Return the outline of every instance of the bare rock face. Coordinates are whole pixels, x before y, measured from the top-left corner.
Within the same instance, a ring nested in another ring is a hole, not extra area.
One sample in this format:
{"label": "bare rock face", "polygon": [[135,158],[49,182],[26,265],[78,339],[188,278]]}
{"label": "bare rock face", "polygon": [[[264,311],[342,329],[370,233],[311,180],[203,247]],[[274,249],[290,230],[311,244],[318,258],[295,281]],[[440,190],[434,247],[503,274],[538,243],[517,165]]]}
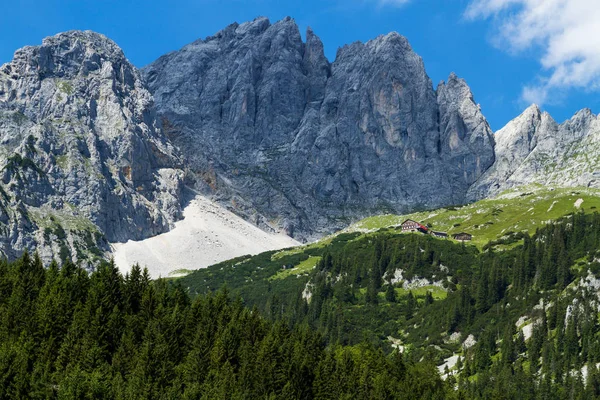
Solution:
{"label": "bare rock face", "polygon": [[336,59],[331,65],[324,56],[322,43],[309,28],[304,44],[294,21],[288,18],[273,24],[263,17],[251,22],[231,25],[214,36],[199,40],[161,58],[142,70],[145,81],[154,96],[158,114],[169,137],[182,151],[199,188],[261,226],[284,230],[298,238],[309,239],[337,229],[358,218],[381,212],[402,212],[464,202],[467,188],[494,162],[494,139],[465,82],[453,76],[435,92],[419,55],[414,53],[406,39],[394,32],[365,43],[354,43],[339,49]]}
{"label": "bare rock face", "polygon": [[495,143],[493,133],[479,107],[475,102],[470,89],[464,80],[451,73],[447,83],[439,83],[437,90],[437,99],[439,107],[440,123],[440,130],[442,137],[440,152],[449,172],[454,191],[462,202],[465,191],[484,173],[489,166],[493,164],[496,156],[494,150]]}
{"label": "bare rock face", "polygon": [[600,187],[600,118],[587,109],[581,110],[570,119],[561,124],[556,123],[548,113],[542,112],[536,105],[532,105],[521,114],[496,133],[496,161],[469,190],[468,198],[474,200],[494,195],[511,188],[531,184],[536,184],[567,187]]}
{"label": "bare rock face", "polygon": [[179,217],[183,174],[179,158],[156,124],[152,97],[143,85],[138,72],[128,61],[115,43],[98,33],[73,31],[44,39],[42,46],[26,47],[17,51],[13,60],[0,68],[0,204],[0,251],[10,259],[25,249],[37,249],[45,259],[70,257],[75,260],[91,264],[108,249],[107,241],[123,241],[151,236],[168,230],[171,222]]}

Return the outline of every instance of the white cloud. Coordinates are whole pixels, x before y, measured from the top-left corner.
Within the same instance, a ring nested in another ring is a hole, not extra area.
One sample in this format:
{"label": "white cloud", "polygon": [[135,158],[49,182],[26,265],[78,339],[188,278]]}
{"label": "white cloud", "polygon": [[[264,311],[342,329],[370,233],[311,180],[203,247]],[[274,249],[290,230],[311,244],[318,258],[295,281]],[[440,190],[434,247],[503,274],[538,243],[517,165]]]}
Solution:
{"label": "white cloud", "polygon": [[512,52],[522,52],[533,49],[541,49],[540,63],[544,71],[538,82],[523,89],[522,100],[544,103],[551,100],[554,93],[563,89],[576,88],[587,90],[600,90],[600,5],[598,0],[472,0],[464,15],[469,19],[493,19],[497,24],[494,42],[498,46]]}
{"label": "white cloud", "polygon": [[521,98],[526,104],[530,104],[534,103],[540,105],[547,103],[549,92],[548,87],[544,85],[535,85],[531,86],[525,86],[522,91]]}

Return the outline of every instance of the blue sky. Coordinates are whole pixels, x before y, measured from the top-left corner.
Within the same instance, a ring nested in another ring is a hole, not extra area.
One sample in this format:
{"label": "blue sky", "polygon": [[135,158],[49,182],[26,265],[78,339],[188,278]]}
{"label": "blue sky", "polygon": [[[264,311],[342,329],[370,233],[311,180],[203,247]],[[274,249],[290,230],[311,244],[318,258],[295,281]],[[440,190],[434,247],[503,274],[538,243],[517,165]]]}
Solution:
{"label": "blue sky", "polygon": [[[453,71],[466,80],[495,131],[517,115],[532,101],[538,102],[560,122],[570,117],[579,109],[587,107],[596,113],[600,111],[600,39],[590,41],[590,37],[600,38],[593,0],[555,0],[556,8],[540,6],[536,0],[338,0],[273,1],[216,0],[128,1],[50,0],[42,1],[21,0],[4,3],[0,19],[0,64],[9,61],[17,47],[40,44],[43,37],[71,29],[90,29],[107,35],[120,45],[129,59],[137,66],[144,66],[165,53],[179,48],[195,39],[211,35],[234,21],[242,22],[264,15],[275,21],[289,15],[295,19],[303,33],[309,25],[323,41],[328,58],[333,61],[338,47],[357,40],[366,41],[380,34],[396,31],[407,37],[416,52],[423,57],[427,71],[435,86]],[[589,23],[581,28],[581,18],[588,18]],[[578,38],[582,38],[576,46],[568,43]],[[531,20],[531,15],[539,16],[537,20]]]}

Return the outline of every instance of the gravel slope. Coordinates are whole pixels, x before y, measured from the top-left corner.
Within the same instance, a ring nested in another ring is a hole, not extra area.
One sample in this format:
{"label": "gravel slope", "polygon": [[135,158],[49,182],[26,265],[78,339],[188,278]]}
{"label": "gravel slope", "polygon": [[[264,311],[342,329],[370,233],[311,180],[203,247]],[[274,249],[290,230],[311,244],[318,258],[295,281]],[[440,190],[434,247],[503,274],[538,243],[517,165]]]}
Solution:
{"label": "gravel slope", "polygon": [[124,274],[135,262],[147,267],[152,278],[173,276],[175,271],[182,269],[199,269],[232,258],[248,254],[256,254],[266,251],[295,246],[301,244],[286,235],[267,233],[218,205],[201,196],[196,196],[184,210],[184,219],[175,223],[175,227],[169,232],[143,240],[111,244],[115,263]]}

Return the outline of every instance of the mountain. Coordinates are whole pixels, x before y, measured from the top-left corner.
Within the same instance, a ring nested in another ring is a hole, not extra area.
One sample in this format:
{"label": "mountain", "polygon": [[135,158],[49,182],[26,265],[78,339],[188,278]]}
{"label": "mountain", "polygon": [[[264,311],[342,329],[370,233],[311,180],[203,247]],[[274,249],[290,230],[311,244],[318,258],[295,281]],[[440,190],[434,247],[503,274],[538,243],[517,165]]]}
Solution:
{"label": "mountain", "polygon": [[339,49],[333,64],[326,59],[320,39],[308,28],[304,43],[297,26],[290,17],[272,24],[265,17],[250,22],[233,24],[211,37],[193,42],[180,50],[167,54],[141,71],[154,98],[164,131],[181,150],[195,181],[195,186],[264,228],[281,229],[299,239],[311,239],[345,226],[348,222],[375,213],[408,211],[464,202],[467,189],[495,162],[493,134],[465,82],[453,74],[434,90],[420,57],[413,51],[405,38],[396,33],[378,37],[366,43],[357,42]]}
{"label": "mountain", "polygon": [[[138,71],[114,42],[98,33],[73,31],[46,38],[40,46],[29,46],[17,51],[12,61],[0,67],[0,254],[14,260],[24,249],[38,250],[45,263],[56,257],[92,265],[112,250],[109,243],[138,242],[171,230],[191,198],[183,195],[185,184],[270,233],[283,232],[301,241],[319,238],[370,215],[401,214],[463,203],[496,195],[506,189],[534,183],[555,186],[598,186],[600,121],[587,109],[560,125],[534,105],[494,135],[466,83],[453,73],[434,89],[421,60],[403,36],[394,32],[363,43],[357,42],[340,48],[333,63],[325,58],[322,41],[308,28],[305,42],[291,17],[272,24],[266,17],[254,21],[231,25],[211,37],[198,40]],[[251,253],[269,248],[278,240],[258,245]],[[158,239],[176,249],[166,236]]]}
{"label": "mountain", "polygon": [[[73,31],[46,38],[40,46],[22,48],[0,72],[0,253],[13,261],[0,261],[0,398],[305,398],[600,399],[600,269],[599,117],[584,109],[560,125],[534,105],[494,135],[465,81],[452,74],[434,90],[421,61],[402,36],[394,33],[341,48],[332,64],[324,57],[322,42],[309,29],[304,43],[291,18],[273,24],[263,18],[233,26],[161,58],[140,73],[130,64],[116,44],[98,33]],[[200,190],[261,226],[308,240],[367,215],[344,231],[303,246],[229,258],[244,252],[300,244],[291,238],[266,233],[196,193]],[[398,225],[409,217],[439,231],[473,233],[472,242],[403,231]],[[202,266],[217,259],[229,259],[174,280],[151,279],[170,269]],[[144,258],[155,270],[132,267],[125,276],[118,269]],[[119,242],[112,261],[102,259]],[[379,215],[383,212],[418,211],[403,215]]]}
{"label": "mountain", "polygon": [[571,119],[559,124],[546,112],[542,112],[536,105],[532,105],[495,134],[495,147],[496,161],[468,191],[467,199],[479,199],[497,194],[511,188],[534,183],[547,186],[568,187],[600,187],[600,117],[594,114],[587,108],[576,113]]}
{"label": "mountain", "polygon": [[91,32],[71,31],[44,39],[41,46],[29,46],[17,51],[13,60],[0,68],[0,230],[0,250],[3,256],[14,259],[25,249],[36,249],[45,261],[70,258],[77,262],[91,263],[109,250],[108,242],[143,238],[167,231],[174,220],[181,216],[181,195],[184,174],[180,157],[157,125],[151,95],[144,86],[137,71],[114,42],[102,35]]}

